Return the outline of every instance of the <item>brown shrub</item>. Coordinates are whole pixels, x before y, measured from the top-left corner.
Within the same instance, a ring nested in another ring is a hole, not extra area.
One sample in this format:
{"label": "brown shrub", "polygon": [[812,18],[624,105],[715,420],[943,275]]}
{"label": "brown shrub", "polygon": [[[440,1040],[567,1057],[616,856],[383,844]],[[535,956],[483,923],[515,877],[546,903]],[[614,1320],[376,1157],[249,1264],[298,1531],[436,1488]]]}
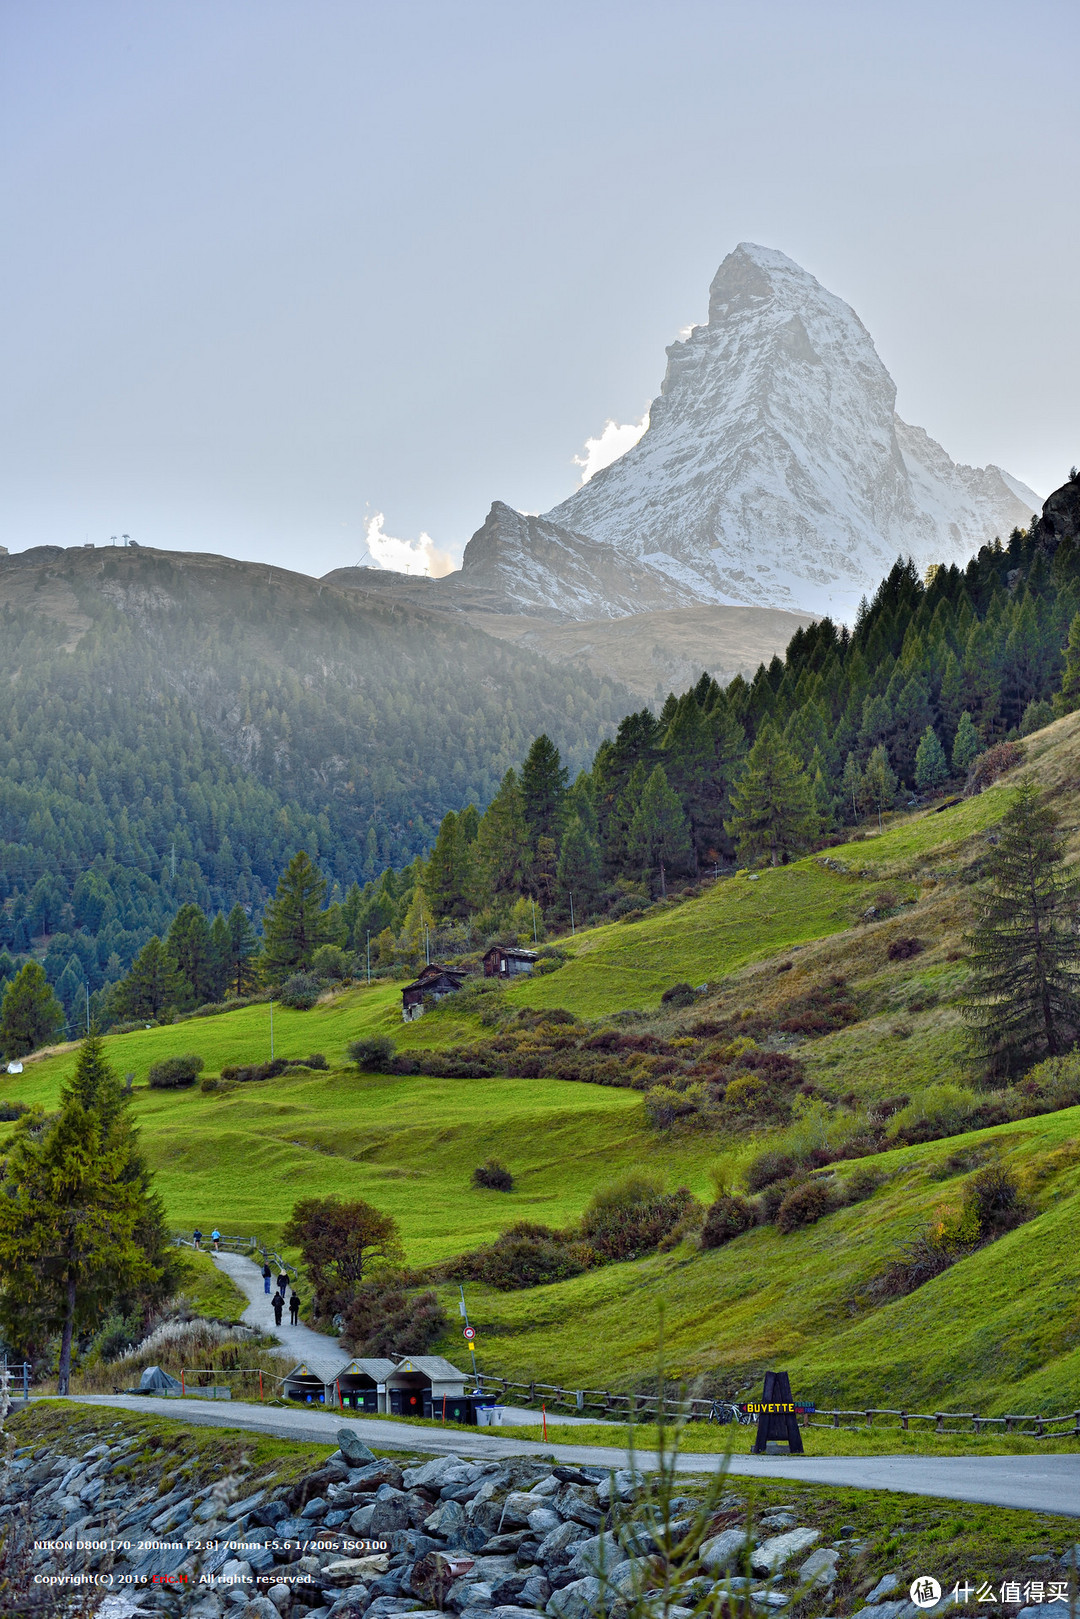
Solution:
{"label": "brown shrub", "polygon": [[815,1223],[835,1207],[832,1189],[821,1179],[811,1179],[794,1188],[783,1201],[776,1214],[777,1229],[784,1234],[789,1234],[797,1229]]}
{"label": "brown shrub", "polygon": [[975,796],[1022,762],[1025,756],[1023,747],[1018,742],[1001,742],[988,749],[975,760],[969,772],[964,791],[965,797]]}
{"label": "brown shrub", "polygon": [[796,1172],[797,1166],[795,1159],[790,1155],[771,1149],[762,1153],[750,1164],[745,1177],[747,1188],[752,1193],[762,1191],[765,1187],[788,1178]]}
{"label": "brown shrub", "polygon": [[723,1194],[709,1207],[701,1229],[700,1240],[703,1249],[714,1249],[742,1234],[754,1226],[757,1218],[757,1212],[753,1205],[744,1199],[733,1194]]}
{"label": "brown shrub", "polygon": [[899,961],[909,959],[921,953],[925,947],[924,943],[917,938],[908,936],[895,938],[887,947],[887,956],[890,961]]}

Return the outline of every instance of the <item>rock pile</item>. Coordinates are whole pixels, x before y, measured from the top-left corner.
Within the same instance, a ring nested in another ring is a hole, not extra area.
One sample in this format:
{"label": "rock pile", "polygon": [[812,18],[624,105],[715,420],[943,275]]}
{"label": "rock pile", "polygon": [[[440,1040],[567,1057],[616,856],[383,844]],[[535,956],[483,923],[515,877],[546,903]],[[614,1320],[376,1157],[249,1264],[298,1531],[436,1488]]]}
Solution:
{"label": "rock pile", "polygon": [[713,1591],[747,1595],[760,1615],[787,1606],[797,1588],[828,1596],[842,1559],[858,1548],[851,1539],[820,1547],[821,1534],[784,1509],[765,1514],[748,1534],[741,1498],[724,1496],[704,1514],[699,1499],[678,1496],[660,1504],[653,1482],[634,1472],[549,1464],[528,1458],[471,1462],[452,1455],[413,1465],[375,1457],[349,1428],[340,1430],[340,1450],[318,1469],[282,1490],[256,1489],[230,1478],[192,1493],[182,1484],[164,1494],[116,1472],[143,1444],[127,1433],[75,1455],[23,1450],[0,1475],[0,1533],[13,1529],[24,1550],[25,1579],[39,1590],[74,1574],[112,1576],[103,1612],[120,1619],[141,1611],[182,1614],[185,1619],[379,1619],[404,1613],[423,1619],[441,1612],[467,1619],[586,1619],[593,1615],[647,1619],[653,1610],[681,1619]]}

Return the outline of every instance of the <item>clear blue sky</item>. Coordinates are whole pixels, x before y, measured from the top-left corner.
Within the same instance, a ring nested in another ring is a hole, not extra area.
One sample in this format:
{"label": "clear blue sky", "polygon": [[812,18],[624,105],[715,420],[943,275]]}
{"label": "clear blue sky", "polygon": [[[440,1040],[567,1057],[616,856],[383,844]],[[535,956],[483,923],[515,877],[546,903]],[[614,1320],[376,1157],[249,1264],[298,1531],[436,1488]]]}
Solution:
{"label": "clear blue sky", "polygon": [[660,384],[666,342],[706,312],[707,285],[721,258],[742,238],[781,248],[856,307],[898,383],[900,413],[931,431],[958,460],[999,463],[1045,493],[1080,459],[1078,60],[1080,10],[1073,0],[892,0],[581,1],[385,0],[9,0],[0,10],[0,158],[3,190],[0,541],[14,549],[129,533],[149,544],[217,550],[319,573],[359,557],[366,515],[383,510],[388,533],[413,539],[422,529],[456,556],[494,498],[543,510],[575,487],[573,456],[607,419],[636,419]]}

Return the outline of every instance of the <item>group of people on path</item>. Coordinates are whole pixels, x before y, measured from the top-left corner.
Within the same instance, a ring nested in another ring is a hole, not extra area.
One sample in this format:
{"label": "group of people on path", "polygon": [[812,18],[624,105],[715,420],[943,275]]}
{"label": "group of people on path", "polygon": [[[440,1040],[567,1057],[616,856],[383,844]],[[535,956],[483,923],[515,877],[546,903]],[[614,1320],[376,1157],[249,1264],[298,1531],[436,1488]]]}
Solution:
{"label": "group of people on path", "polygon": [[[222,1234],[216,1227],[211,1234],[211,1238],[213,1251],[219,1251],[219,1245]],[[203,1238],[203,1234],[201,1230],[196,1228],[193,1233],[193,1245],[195,1249],[201,1250],[201,1243]]]}
{"label": "group of people on path", "polygon": [[[278,1287],[272,1298],[272,1306],[276,1325],[281,1326],[286,1299],[286,1291],[289,1285],[288,1275],[285,1271],[281,1271],[278,1278]],[[290,1324],[294,1326],[298,1324],[300,1300],[294,1288],[288,1301]],[[264,1282],[264,1293],[270,1296],[273,1273],[268,1262],[265,1262],[262,1273]]]}

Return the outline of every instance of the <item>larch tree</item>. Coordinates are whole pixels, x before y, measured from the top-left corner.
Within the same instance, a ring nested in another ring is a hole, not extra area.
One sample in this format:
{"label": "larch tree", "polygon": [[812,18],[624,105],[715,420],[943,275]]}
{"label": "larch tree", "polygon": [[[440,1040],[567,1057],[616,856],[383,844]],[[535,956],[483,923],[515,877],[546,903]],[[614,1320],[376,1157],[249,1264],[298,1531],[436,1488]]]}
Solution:
{"label": "larch tree", "polygon": [[952,763],[954,771],[959,775],[966,775],[974,761],[985,748],[969,712],[965,710],[960,716],[952,748]]}
{"label": "larch tree", "polygon": [[978,893],[976,919],[966,939],[970,969],[962,1003],[971,1048],[992,1074],[1012,1074],[1043,1058],[1067,1052],[1080,1032],[1080,880],[1065,864],[1064,844],[1057,815],[1040,797],[1034,782],[1023,782],[1001,823],[999,840],[988,861],[986,880]]}
{"label": "larch tree", "polygon": [[255,988],[260,980],[257,960],[260,950],[259,939],[243,906],[238,901],[230,912],[226,923],[228,934],[228,965],[229,987],[237,997],[242,997]]}
{"label": "larch tree", "polygon": [[567,790],[568,772],[562,764],[558,749],[547,735],[543,734],[534,741],[522,766],[521,780],[524,814],[531,842],[534,848],[541,837],[552,838],[557,844],[561,831],[563,803]]}
{"label": "larch tree", "polygon": [[525,887],[530,861],[530,845],[522,790],[516,771],[511,768],[504,776],[497,792],[480,820],[475,848],[476,878],[481,904],[520,894]]}

